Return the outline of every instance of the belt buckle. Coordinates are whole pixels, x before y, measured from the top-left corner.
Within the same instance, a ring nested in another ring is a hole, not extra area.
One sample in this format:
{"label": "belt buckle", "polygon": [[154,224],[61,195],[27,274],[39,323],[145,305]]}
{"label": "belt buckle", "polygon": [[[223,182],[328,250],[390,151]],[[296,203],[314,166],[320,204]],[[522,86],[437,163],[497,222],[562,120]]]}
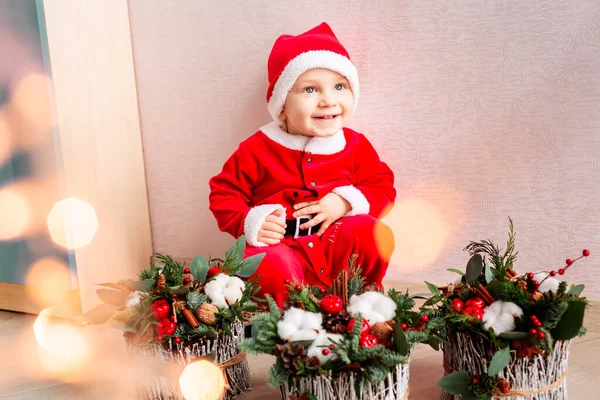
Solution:
{"label": "belt buckle", "polygon": [[[304,220],[304,222],[310,221],[311,218],[307,216],[301,216],[296,218],[296,224],[294,238],[296,238],[300,236],[300,226],[303,222],[301,221]],[[302,235],[305,236],[310,235],[312,232],[312,227],[310,227],[309,226],[307,235]]]}

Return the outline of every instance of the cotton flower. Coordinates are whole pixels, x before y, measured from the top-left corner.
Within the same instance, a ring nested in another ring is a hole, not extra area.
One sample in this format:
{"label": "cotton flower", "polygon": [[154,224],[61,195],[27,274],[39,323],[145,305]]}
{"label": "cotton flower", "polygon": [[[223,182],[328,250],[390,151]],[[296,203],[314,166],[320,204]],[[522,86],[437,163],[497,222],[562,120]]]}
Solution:
{"label": "cotton flower", "polygon": [[285,312],[283,320],[278,322],[277,328],[279,337],[282,339],[290,341],[309,340],[314,340],[317,336],[317,332],[322,329],[322,313],[314,313],[305,311],[298,308],[292,307]]}
{"label": "cotton flower", "polygon": [[206,284],[204,288],[205,293],[211,300],[212,304],[220,308],[229,308],[229,305],[239,301],[243,296],[245,288],[245,283],[240,278],[223,274],[217,274],[214,279]]}
{"label": "cotton flower", "polygon": [[515,317],[520,317],[523,313],[522,309],[514,303],[510,302],[505,302],[498,300],[493,303],[484,309],[484,313],[482,321],[484,322],[484,327],[486,330],[493,329],[496,335],[506,332],[513,331],[515,328]]}
{"label": "cotton flower", "polygon": [[134,291],[129,294],[129,295],[126,300],[126,307],[133,307],[139,304],[141,300],[141,297],[139,291]]}
{"label": "cotton flower", "polygon": [[317,334],[315,339],[311,345],[309,346],[307,355],[310,359],[310,357],[316,356],[322,364],[328,361],[337,359],[338,357],[337,352],[330,350],[327,355],[323,354],[323,349],[328,347],[334,342],[339,343],[343,340],[343,336],[338,334],[332,334],[322,330]]}
{"label": "cotton flower", "polygon": [[544,272],[535,274],[533,279],[539,282],[545,281],[536,289],[542,293],[551,291],[557,293],[559,285],[561,281],[553,277],[548,277],[549,274]]}
{"label": "cotton flower", "polygon": [[352,315],[360,313],[368,322],[372,326],[378,322],[385,322],[394,318],[396,309],[396,304],[391,298],[386,297],[383,293],[372,291],[357,295],[353,295],[350,300],[350,304],[347,309]]}

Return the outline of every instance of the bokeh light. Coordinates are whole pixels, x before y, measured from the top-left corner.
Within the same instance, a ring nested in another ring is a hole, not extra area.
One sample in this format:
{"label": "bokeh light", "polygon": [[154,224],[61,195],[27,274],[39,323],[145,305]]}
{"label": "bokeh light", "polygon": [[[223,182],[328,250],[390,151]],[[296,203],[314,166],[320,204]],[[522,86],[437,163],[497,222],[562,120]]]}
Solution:
{"label": "bokeh light", "polygon": [[50,234],[54,242],[68,249],[75,249],[83,247],[90,243],[95,235],[99,225],[95,210],[92,206],[84,201],[74,197],[70,197],[56,203],[50,212],[47,219],[47,223]]}
{"label": "bokeh light", "polygon": [[14,239],[24,234],[31,220],[31,214],[30,205],[26,196],[12,188],[0,189],[0,241],[4,241]]}
{"label": "bokeh light", "polygon": [[210,362],[205,360],[201,360],[190,364],[186,366],[181,375],[179,380],[181,391],[185,399],[190,400],[216,400],[220,399],[225,388],[225,378],[224,373],[221,368]]}
{"label": "bokeh light", "polygon": [[12,153],[13,142],[11,130],[7,112],[4,108],[0,108],[0,166],[7,162],[10,157]]}
{"label": "bokeh light", "polygon": [[44,308],[53,306],[63,299],[68,292],[72,287],[71,273],[68,266],[61,260],[55,257],[45,257],[35,262],[29,269],[26,276],[26,288],[28,296],[37,304]]}

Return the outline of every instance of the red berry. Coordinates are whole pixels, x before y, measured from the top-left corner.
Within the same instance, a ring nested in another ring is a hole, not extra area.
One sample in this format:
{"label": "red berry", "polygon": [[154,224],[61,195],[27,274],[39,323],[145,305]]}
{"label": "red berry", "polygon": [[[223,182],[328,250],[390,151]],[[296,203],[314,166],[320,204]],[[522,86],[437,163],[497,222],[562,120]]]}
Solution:
{"label": "red berry", "polygon": [[156,338],[158,342],[159,340],[159,342],[163,340],[163,337],[161,336],[156,336],[158,337]]}
{"label": "red berry", "polygon": [[365,334],[363,335],[362,335],[359,341],[359,343],[361,347],[371,347],[375,346],[379,344],[379,339],[375,336],[371,334]]}
{"label": "red berry", "polygon": [[187,284],[186,285],[190,283],[190,278],[186,277],[183,279],[183,284]]}
{"label": "red berry", "polygon": [[329,347],[332,351],[333,350],[335,349],[335,344],[330,344]]}
{"label": "red berry", "polygon": [[156,319],[160,321],[161,320],[168,317],[170,313],[171,307],[167,300],[163,299],[159,299],[159,300],[154,301],[151,307],[154,313]]}
{"label": "red berry", "polygon": [[472,376],[474,377],[471,377],[471,384],[476,385],[478,385],[481,381],[480,382],[480,377],[476,376]]}
{"label": "red berry", "polygon": [[565,274],[565,270],[561,268],[561,269],[558,270],[558,274],[560,275],[564,275]]}
{"label": "red berry", "polygon": [[582,254],[584,257],[588,257],[590,255],[590,251],[586,249],[584,249],[582,253]]}
{"label": "red berry", "polygon": [[537,335],[537,330],[535,328],[531,328],[529,331],[529,335],[532,336],[533,336]]}
{"label": "red berry", "polygon": [[566,259],[566,264],[569,265],[573,264],[573,260],[571,259]]}
{"label": "red berry", "polygon": [[325,294],[325,292],[326,292],[324,288],[320,288],[319,290],[320,294]]}
{"label": "red berry", "polygon": [[333,294],[329,294],[324,296],[320,303],[320,307],[323,312],[330,314],[336,314],[340,312],[343,308],[343,301],[341,297]]}
{"label": "red berry", "polygon": [[525,291],[529,290],[528,289],[527,285],[525,284],[522,285],[522,290]]}
{"label": "red berry", "polygon": [[288,286],[290,285],[291,281],[289,279],[285,279],[284,282],[285,285]]}
{"label": "red berry", "polygon": [[181,338],[180,337],[176,337],[175,340],[176,343],[180,343],[181,342]]}
{"label": "red berry", "polygon": [[184,268],[183,272],[187,274],[190,273],[190,268],[186,267],[187,268]]}
{"label": "red berry", "polygon": [[175,315],[174,314],[170,316],[169,319],[171,321],[175,322]]}
{"label": "red berry", "polygon": [[299,284],[298,283],[295,287],[296,292],[297,291],[301,291],[302,290],[302,286]]}
{"label": "red berry", "polygon": [[534,278],[534,274],[531,272],[527,273],[527,275],[528,279],[532,280]]}
{"label": "red berry", "polygon": [[[207,273],[207,279],[209,279],[218,274],[221,272],[220,267],[213,267],[209,269]],[[225,272],[226,274],[226,271],[222,271]]]}
{"label": "red berry", "polygon": [[557,272],[553,270],[554,271],[550,271],[550,276],[552,276],[552,277],[556,276]]}
{"label": "red berry", "polygon": [[541,340],[545,339],[545,333],[542,331],[538,331],[537,333],[537,337]]}
{"label": "red berry", "polygon": [[482,309],[485,307],[485,302],[481,297],[475,296],[475,297],[468,299],[465,304],[466,307],[471,307],[475,308]]}
{"label": "red berry", "polygon": [[329,349],[325,348],[322,349],[322,354],[326,356],[329,355],[330,352]]}
{"label": "red berry", "polygon": [[537,320],[532,324],[535,326],[539,328],[540,327],[542,327],[542,323],[538,320]]}
{"label": "red berry", "polygon": [[427,322],[429,321],[429,317],[427,315],[423,314],[422,316],[421,314],[420,320],[423,322]]}
{"label": "red berry", "polygon": [[409,326],[405,323],[401,323],[401,325],[400,325],[402,330],[406,330],[408,327]]}
{"label": "red berry", "polygon": [[[370,329],[370,325],[369,325],[367,320],[366,319],[362,319],[361,335],[368,333]],[[347,328],[348,333],[351,333],[356,323],[356,319],[352,318],[349,322]]]}
{"label": "red berry", "polygon": [[539,322],[539,321],[536,315],[531,315],[530,318],[531,322],[534,323],[537,321]]}
{"label": "red berry", "polygon": [[535,280],[532,281],[532,285],[534,288],[538,288],[540,284],[539,281]]}
{"label": "red berry", "polygon": [[464,301],[458,298],[456,298],[452,300],[452,308],[453,312],[458,313],[460,313],[464,307],[465,305]]}

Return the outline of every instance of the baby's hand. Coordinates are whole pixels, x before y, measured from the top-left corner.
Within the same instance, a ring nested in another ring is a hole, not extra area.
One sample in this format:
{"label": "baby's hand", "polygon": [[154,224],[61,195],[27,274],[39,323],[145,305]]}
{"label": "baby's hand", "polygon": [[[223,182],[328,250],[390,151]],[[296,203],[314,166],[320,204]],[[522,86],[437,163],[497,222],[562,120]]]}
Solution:
{"label": "baby's hand", "polygon": [[260,242],[269,245],[274,245],[280,243],[284,236],[285,232],[286,223],[278,217],[282,216],[284,211],[282,209],[278,209],[268,216],[258,232],[257,239]]}
{"label": "baby's hand", "polygon": [[300,225],[300,229],[307,229],[322,222],[321,227],[317,233],[318,236],[322,235],[330,225],[351,210],[351,206],[350,203],[340,196],[332,192],[326,195],[318,201],[306,202],[294,205],[294,209],[299,211],[293,212],[293,217],[296,218],[305,215],[309,215],[316,214],[313,218],[304,224]]}

